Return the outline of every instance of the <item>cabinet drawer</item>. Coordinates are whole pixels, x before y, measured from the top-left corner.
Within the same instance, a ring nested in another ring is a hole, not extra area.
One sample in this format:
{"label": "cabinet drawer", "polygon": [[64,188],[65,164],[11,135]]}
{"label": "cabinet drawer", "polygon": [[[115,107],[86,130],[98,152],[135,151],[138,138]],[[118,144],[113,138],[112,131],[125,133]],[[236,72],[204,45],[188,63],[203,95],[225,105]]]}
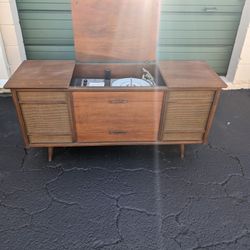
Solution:
{"label": "cabinet drawer", "polygon": [[[97,93],[74,93],[73,95],[74,111],[76,124],[77,140],[80,141],[87,141],[91,142],[102,141],[153,141],[157,140],[162,104],[163,92],[156,92],[157,101],[154,101],[155,93],[151,92],[145,94],[141,92],[129,93],[123,92],[101,93]],[[121,131],[121,133],[110,133],[110,131]],[[94,103],[93,99],[96,94],[95,101]],[[93,100],[89,102],[86,100]]]}
{"label": "cabinet drawer", "polygon": [[36,144],[37,143],[68,143],[72,142],[72,136],[70,135],[29,135],[29,142],[32,143]]}
{"label": "cabinet drawer", "polygon": [[175,91],[173,92],[169,92],[168,97],[168,102],[189,102],[196,101],[210,103],[213,101],[215,91]]}
{"label": "cabinet drawer", "polygon": [[132,102],[161,102],[162,100],[163,92],[158,91],[155,92],[83,92],[77,92],[73,93],[74,103],[74,105],[85,105],[85,103],[93,102],[96,103],[96,102],[114,104],[112,105],[119,104],[124,104]]}
{"label": "cabinet drawer", "polygon": [[166,141],[201,141],[203,138],[204,133],[182,132],[173,132],[171,133],[165,133],[163,136],[163,140]]}
{"label": "cabinet drawer", "polygon": [[147,131],[149,132],[144,131],[140,131],[128,130],[122,129],[124,130],[108,130],[101,132],[94,133],[94,132],[83,133],[78,135],[78,141],[87,142],[126,142],[147,141],[153,141],[157,140],[157,138],[158,134],[156,130],[153,134],[152,131]]}
{"label": "cabinet drawer", "polygon": [[49,135],[53,133],[58,134],[71,134],[70,118],[67,104],[21,104],[21,108],[26,128],[28,135],[33,134],[47,134]]}
{"label": "cabinet drawer", "polygon": [[154,102],[150,103],[148,102],[134,103],[130,103],[115,105],[108,103],[98,103],[88,104],[84,106],[74,106],[76,123],[78,130],[85,131],[90,131],[99,132],[114,128],[119,129],[124,129],[122,128],[130,129],[134,129],[144,131],[150,131],[158,127],[160,118],[160,113],[162,104],[158,102]]}
{"label": "cabinet drawer", "polygon": [[29,92],[19,91],[18,94],[18,98],[20,103],[42,103],[40,102],[47,103],[52,103],[61,102],[66,103],[67,101],[67,93],[65,92],[43,92],[39,91]]}

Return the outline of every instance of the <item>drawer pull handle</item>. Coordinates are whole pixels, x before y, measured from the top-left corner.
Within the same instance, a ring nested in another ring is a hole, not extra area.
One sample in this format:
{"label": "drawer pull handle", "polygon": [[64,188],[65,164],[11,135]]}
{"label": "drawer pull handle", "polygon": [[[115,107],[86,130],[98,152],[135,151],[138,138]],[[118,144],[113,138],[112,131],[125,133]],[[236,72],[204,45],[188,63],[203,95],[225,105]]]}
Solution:
{"label": "drawer pull handle", "polygon": [[204,11],[208,13],[209,12],[216,12],[217,10],[217,8],[215,7],[207,7],[203,9],[205,10]]}
{"label": "drawer pull handle", "polygon": [[121,135],[129,133],[127,132],[129,131],[115,130],[111,130],[110,129],[109,134],[117,135]]}
{"label": "drawer pull handle", "polygon": [[113,104],[123,104],[128,103],[128,100],[124,99],[116,99],[108,101]]}

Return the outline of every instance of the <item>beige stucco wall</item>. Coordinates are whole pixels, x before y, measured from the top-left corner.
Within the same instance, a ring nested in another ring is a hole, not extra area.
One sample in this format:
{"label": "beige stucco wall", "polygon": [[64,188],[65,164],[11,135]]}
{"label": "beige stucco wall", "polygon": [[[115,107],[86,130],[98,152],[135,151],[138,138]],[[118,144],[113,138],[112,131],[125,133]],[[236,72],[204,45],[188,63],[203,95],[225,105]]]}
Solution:
{"label": "beige stucco wall", "polygon": [[[0,29],[4,46],[4,50],[7,58],[6,66],[11,74],[14,72],[23,60],[27,59],[26,58],[22,37],[17,11],[16,4],[14,0],[0,0]],[[0,79],[4,79],[4,75],[0,70]],[[2,64],[4,62],[2,59]],[[2,50],[3,52],[3,47]]]}
{"label": "beige stucco wall", "polygon": [[8,78],[10,74],[9,70],[7,66],[7,58],[4,45],[3,42],[1,32],[0,33],[0,81],[1,79],[3,80],[8,79]]}
{"label": "beige stucco wall", "polygon": [[[236,72],[234,82],[236,84],[250,84],[250,26],[249,24],[246,36],[242,50]],[[250,16],[250,13],[249,14]]]}

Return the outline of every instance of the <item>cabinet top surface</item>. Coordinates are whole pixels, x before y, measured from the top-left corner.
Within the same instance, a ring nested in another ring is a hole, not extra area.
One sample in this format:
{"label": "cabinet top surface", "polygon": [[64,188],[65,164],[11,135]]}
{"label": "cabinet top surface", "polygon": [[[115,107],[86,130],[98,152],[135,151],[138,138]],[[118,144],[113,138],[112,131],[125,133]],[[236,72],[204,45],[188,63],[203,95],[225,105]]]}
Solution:
{"label": "cabinet top surface", "polygon": [[217,74],[210,68],[206,62],[200,61],[159,61],[159,68],[163,78],[166,83],[167,87],[172,89],[185,88],[226,88],[227,86]]}
{"label": "cabinet top surface", "polygon": [[[29,60],[23,62],[7,82],[4,88],[15,89],[68,89],[70,84],[75,66],[75,61],[63,61],[59,60],[57,61],[35,60]],[[215,89],[228,87],[221,79],[205,62],[199,61],[159,61],[158,66],[163,79],[166,84],[166,88],[173,89],[181,89],[190,88],[199,89],[208,88]]]}
{"label": "cabinet top surface", "polygon": [[70,83],[71,78],[74,70],[75,62],[73,61],[53,60],[49,61],[45,60],[27,60],[22,63],[16,71],[11,77],[6,84],[4,88],[35,88],[39,89],[54,88],[68,88]]}

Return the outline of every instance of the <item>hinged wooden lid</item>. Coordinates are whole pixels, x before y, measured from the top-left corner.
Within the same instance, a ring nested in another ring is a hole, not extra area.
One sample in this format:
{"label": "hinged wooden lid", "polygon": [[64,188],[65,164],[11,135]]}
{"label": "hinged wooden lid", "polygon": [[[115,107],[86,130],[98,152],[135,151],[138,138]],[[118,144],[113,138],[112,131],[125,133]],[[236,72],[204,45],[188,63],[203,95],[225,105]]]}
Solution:
{"label": "hinged wooden lid", "polygon": [[134,62],[155,61],[156,57],[156,52],[158,33],[160,10],[160,0],[72,0],[72,6],[73,24],[76,60],[79,62]]}

